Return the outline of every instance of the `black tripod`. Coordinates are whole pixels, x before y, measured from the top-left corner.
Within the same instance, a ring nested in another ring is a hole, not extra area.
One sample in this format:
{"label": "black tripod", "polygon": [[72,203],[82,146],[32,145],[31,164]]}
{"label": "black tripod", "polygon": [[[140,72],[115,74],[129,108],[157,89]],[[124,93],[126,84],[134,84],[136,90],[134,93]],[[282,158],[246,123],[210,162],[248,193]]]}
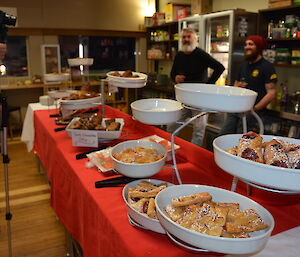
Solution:
{"label": "black tripod", "polygon": [[8,249],[9,257],[13,256],[12,255],[12,246],[11,231],[11,227],[10,220],[12,219],[12,215],[10,212],[9,194],[8,173],[8,166],[9,160],[7,148],[7,137],[8,115],[8,109],[7,104],[6,97],[0,95],[0,100],[1,106],[0,104],[1,113],[0,111],[1,127],[1,131],[0,129],[1,137],[1,153],[3,158],[4,176],[5,182],[6,204],[6,212],[5,216],[7,223],[7,229]]}

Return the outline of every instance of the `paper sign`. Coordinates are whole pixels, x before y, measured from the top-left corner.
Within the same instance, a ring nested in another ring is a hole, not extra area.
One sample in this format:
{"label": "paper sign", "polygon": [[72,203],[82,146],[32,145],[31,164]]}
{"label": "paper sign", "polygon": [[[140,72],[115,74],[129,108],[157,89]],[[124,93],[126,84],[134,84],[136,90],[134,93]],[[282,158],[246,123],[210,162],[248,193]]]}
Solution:
{"label": "paper sign", "polygon": [[98,147],[98,138],[97,131],[74,131],[72,135],[72,142],[73,146],[94,147]]}

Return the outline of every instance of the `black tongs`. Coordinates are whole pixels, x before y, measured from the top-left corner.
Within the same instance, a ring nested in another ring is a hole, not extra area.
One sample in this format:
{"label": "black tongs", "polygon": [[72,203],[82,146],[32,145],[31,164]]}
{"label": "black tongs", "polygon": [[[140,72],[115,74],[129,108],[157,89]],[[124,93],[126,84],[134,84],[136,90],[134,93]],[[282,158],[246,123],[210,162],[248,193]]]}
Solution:
{"label": "black tongs", "polygon": [[133,178],[122,176],[118,177],[116,177],[100,181],[96,181],[95,183],[95,187],[97,188],[110,187],[120,186],[118,185],[126,184],[135,180],[137,180],[137,178]]}

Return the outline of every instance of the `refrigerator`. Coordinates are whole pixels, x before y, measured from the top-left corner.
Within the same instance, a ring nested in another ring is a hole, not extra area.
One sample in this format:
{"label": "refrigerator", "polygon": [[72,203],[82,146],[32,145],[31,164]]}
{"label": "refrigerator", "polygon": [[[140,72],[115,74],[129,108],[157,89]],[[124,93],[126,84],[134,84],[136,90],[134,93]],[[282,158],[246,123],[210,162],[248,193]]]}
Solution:
{"label": "refrigerator", "polygon": [[[233,9],[229,10],[221,11],[201,15],[197,15],[180,19],[178,23],[180,33],[183,28],[192,28],[196,30],[198,37],[199,47],[207,52],[224,65],[225,70],[219,79],[216,84],[223,85],[233,85],[238,73],[240,66],[244,59],[243,55],[244,51],[244,43],[247,36],[257,34],[257,13],[248,12],[242,9]],[[208,77],[212,71],[208,69]],[[179,49],[181,46],[181,42],[179,42]]]}

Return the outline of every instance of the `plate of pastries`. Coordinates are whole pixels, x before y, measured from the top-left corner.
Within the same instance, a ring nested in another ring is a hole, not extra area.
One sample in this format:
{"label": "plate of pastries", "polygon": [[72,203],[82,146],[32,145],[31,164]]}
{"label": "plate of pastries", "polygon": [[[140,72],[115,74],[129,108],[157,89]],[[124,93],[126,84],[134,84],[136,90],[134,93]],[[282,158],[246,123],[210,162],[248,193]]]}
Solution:
{"label": "plate of pastries", "polygon": [[164,229],[171,235],[192,246],[214,252],[230,254],[248,254],[257,252],[263,248],[266,244],[274,227],[274,219],[270,213],[262,206],[250,199],[237,193],[216,187],[201,185],[186,184],[168,187],[158,193],[155,199],[155,204],[158,218]]}
{"label": "plate of pastries", "polygon": [[300,140],[292,138],[274,136],[272,135],[260,135],[251,131],[244,134],[234,134],[221,136],[215,139],[213,143],[214,149],[214,155],[216,163],[223,169],[234,176],[241,178],[259,185],[277,189],[295,191],[300,193]]}
{"label": "plate of pastries", "polygon": [[139,72],[135,72],[130,70],[125,70],[127,71],[112,71],[107,73],[107,78],[110,83],[114,86],[116,87],[127,88],[140,88],[145,86],[147,81],[147,75]]}

